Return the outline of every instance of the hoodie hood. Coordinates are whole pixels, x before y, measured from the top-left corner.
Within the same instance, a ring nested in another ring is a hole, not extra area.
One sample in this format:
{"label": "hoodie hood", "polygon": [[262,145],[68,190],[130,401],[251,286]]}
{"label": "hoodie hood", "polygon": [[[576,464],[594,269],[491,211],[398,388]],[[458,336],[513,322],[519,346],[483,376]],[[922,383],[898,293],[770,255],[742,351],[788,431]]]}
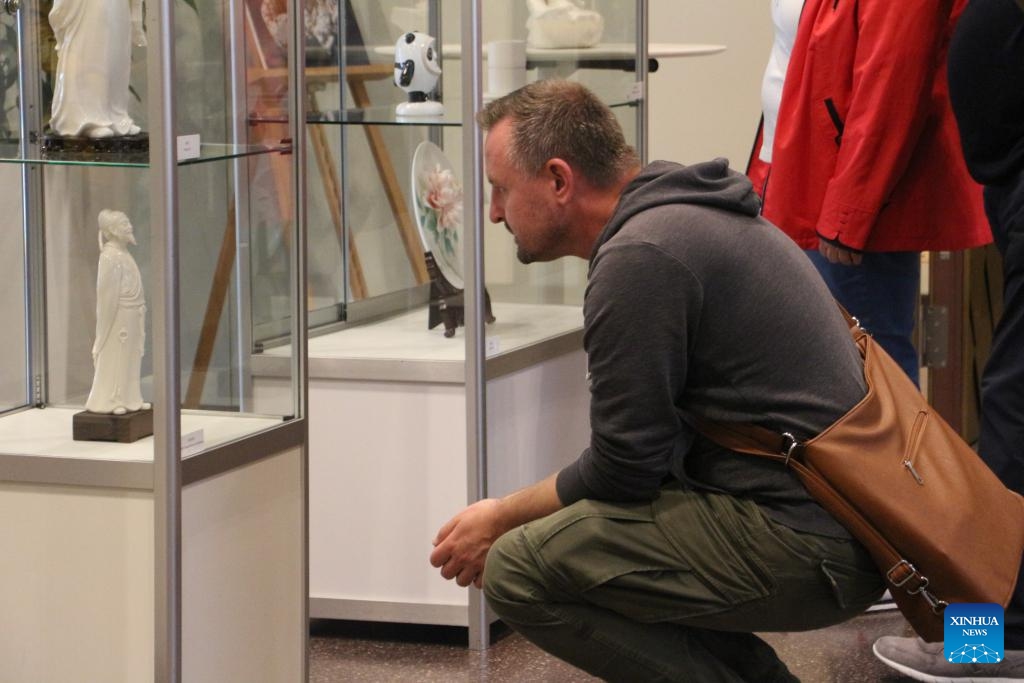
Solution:
{"label": "hoodie hood", "polygon": [[638,214],[652,208],[668,204],[691,204],[717,208],[753,217],[760,213],[761,203],[748,177],[730,169],[728,159],[717,158],[707,162],[687,166],[665,161],[655,161],[646,166],[624,189],[614,214],[598,238],[591,256],[591,261],[601,246],[618,232],[626,222]]}

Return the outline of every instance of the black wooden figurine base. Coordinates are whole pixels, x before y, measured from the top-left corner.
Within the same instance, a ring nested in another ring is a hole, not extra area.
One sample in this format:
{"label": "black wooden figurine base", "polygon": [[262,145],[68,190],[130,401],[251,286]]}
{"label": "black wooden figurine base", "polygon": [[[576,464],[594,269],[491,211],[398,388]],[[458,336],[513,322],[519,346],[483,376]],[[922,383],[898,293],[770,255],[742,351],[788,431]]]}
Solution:
{"label": "black wooden figurine base", "polygon": [[62,136],[46,131],[41,137],[40,150],[42,158],[57,161],[95,161],[115,163],[147,163],[149,159],[149,142],[148,133],[142,132],[135,135],[93,139],[83,136]]}
{"label": "black wooden figurine base", "polygon": [[73,415],[73,439],[79,441],[107,441],[125,443],[130,443],[153,434],[153,410],[151,408],[119,415],[82,411]]}

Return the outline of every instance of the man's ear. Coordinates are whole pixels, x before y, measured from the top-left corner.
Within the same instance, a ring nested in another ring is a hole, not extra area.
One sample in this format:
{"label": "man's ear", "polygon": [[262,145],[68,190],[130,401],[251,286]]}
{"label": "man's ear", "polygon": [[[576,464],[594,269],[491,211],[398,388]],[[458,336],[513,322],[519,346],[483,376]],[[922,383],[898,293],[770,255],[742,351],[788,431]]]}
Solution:
{"label": "man's ear", "polygon": [[559,158],[552,158],[547,163],[545,167],[550,177],[556,196],[560,199],[568,199],[572,194],[575,188],[575,180],[572,168],[568,163]]}

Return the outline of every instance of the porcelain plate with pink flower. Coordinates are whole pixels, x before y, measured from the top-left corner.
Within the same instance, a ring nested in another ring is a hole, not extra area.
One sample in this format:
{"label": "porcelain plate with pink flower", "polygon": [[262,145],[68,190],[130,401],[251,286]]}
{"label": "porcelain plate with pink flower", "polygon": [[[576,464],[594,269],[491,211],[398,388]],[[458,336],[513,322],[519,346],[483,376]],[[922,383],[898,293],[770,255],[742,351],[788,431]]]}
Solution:
{"label": "porcelain plate with pink flower", "polygon": [[463,199],[462,186],[456,176],[452,165],[438,145],[425,141],[418,146],[413,156],[412,169],[412,186],[416,219],[425,251],[431,252],[442,274],[451,285],[459,289],[464,289],[461,236],[463,219]]}

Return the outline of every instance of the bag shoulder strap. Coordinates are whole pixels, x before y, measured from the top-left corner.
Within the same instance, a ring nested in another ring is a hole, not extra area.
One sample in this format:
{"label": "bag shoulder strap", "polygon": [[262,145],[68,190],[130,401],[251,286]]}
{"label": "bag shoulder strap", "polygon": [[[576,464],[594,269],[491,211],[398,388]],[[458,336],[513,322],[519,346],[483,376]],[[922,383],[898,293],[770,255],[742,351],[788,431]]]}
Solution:
{"label": "bag shoulder strap", "polygon": [[845,527],[869,549],[880,567],[887,568],[887,577],[894,584],[898,585],[916,572],[912,565],[906,562],[896,548],[817,472],[802,461],[804,446],[788,434],[779,435],[767,429],[749,424],[725,424],[691,417],[694,427],[716,443],[731,450],[765,458],[779,463],[794,471],[804,486],[814,499],[837,518]]}
{"label": "bag shoulder strap", "polygon": [[803,447],[790,433],[778,433],[766,428],[746,423],[723,423],[690,415],[687,419],[695,429],[717,444],[735,451],[759,456],[785,464],[792,458],[801,454]]}
{"label": "bag shoulder strap", "polygon": [[850,501],[839,492],[815,471],[799,462],[791,461],[788,466],[795,471],[802,484],[811,496],[852,534],[869,552],[887,580],[894,586],[902,586],[912,579],[920,576],[918,571],[873,524],[869,523]]}

